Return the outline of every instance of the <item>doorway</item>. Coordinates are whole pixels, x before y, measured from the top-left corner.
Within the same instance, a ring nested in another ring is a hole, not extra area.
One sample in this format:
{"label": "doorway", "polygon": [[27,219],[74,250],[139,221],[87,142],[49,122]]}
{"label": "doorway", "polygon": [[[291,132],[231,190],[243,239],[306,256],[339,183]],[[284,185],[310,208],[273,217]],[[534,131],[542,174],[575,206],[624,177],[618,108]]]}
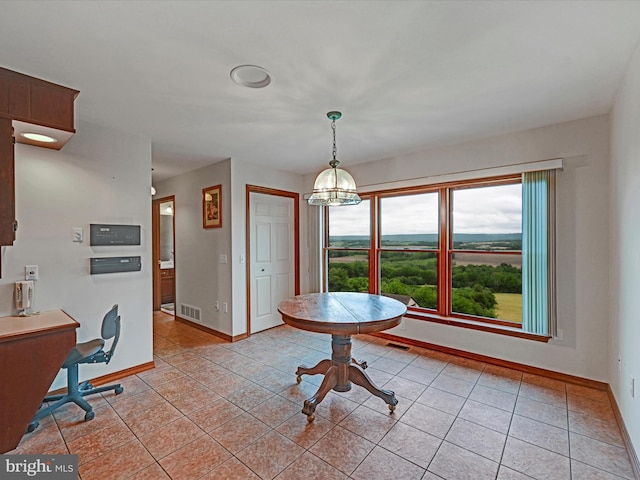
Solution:
{"label": "doorway", "polygon": [[246,197],[247,207],[247,324],[248,335],[283,324],[277,308],[279,302],[299,293],[299,197],[297,193],[247,185]]}
{"label": "doorway", "polygon": [[174,196],[157,199],[152,201],[153,257],[153,307],[154,311],[160,310],[164,312],[175,316],[175,200]]}

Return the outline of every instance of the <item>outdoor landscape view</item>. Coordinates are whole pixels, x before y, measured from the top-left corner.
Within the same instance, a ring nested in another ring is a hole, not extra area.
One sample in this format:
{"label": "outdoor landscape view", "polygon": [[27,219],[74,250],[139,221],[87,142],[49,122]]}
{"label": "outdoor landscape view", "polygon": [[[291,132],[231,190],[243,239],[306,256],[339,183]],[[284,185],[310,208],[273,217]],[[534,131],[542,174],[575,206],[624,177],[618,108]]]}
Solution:
{"label": "outdoor landscape view", "polygon": [[[453,191],[453,248],[451,263],[451,312],[522,323],[521,190],[519,184]],[[381,199],[379,276],[381,294],[392,294],[410,306],[436,310],[438,297],[438,236],[437,193],[422,194]],[[330,214],[328,265],[328,291],[366,292],[369,288],[369,264],[368,257],[371,240],[369,234],[369,201],[354,208],[331,209]],[[420,230],[434,233],[412,233]]]}
{"label": "outdoor landscape view", "polygon": [[[510,254],[470,253],[453,253],[452,268],[452,312],[512,321],[521,322],[521,294],[522,290],[521,257],[519,253]],[[423,249],[437,248],[437,242],[417,242],[398,235],[392,240],[381,238],[387,246],[411,248],[413,251],[381,251],[380,256],[380,292],[384,294],[396,294],[410,297],[417,306],[435,310],[437,303],[437,252],[416,252],[416,243],[424,243]],[[369,239],[355,236],[331,237],[331,244],[336,247],[349,247],[349,250],[330,250],[329,255],[329,291],[350,291],[357,292],[368,291],[368,262],[366,250],[353,250],[359,248],[367,248]],[[520,251],[521,239],[514,234],[506,235],[495,234],[478,236],[468,235],[454,240],[454,248],[464,250],[494,251],[494,249]]]}

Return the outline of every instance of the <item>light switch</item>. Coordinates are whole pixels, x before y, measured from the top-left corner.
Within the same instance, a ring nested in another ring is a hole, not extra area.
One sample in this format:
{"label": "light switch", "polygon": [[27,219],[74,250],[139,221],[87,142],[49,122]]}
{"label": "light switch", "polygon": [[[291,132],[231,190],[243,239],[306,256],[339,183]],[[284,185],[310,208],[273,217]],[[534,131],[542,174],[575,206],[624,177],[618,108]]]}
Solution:
{"label": "light switch", "polygon": [[75,227],[77,228],[73,228],[73,242],[76,243],[83,243],[83,228],[79,227]]}

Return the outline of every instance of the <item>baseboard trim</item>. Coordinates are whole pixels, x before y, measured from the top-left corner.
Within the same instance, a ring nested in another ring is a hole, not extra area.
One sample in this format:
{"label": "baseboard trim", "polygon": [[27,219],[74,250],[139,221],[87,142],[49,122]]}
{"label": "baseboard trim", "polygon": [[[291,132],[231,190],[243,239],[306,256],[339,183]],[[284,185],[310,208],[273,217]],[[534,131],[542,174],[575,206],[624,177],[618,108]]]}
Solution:
{"label": "baseboard trim", "polygon": [[397,342],[438,351],[445,353],[504,367],[565,382],[596,389],[606,391],[610,386],[606,383],[544,369],[514,362],[443,346],[386,333],[374,333],[373,336],[384,338],[391,341]]}
{"label": "baseboard trim", "polygon": [[229,335],[208,327],[176,315],[175,320],[193,327],[197,329],[211,334],[226,341],[231,342],[235,342],[243,339],[249,337],[246,333],[234,336]]}
{"label": "baseboard trim", "polygon": [[244,333],[239,335],[233,336],[231,341],[234,342],[244,339],[248,338],[250,336],[246,333]]}
{"label": "baseboard trim", "polygon": [[622,435],[623,441],[628,452],[634,473],[636,479],[640,479],[640,462],[637,453],[634,448],[628,431],[624,422],[614,395],[610,385],[608,385],[607,391],[610,402],[614,411],[615,416]]}
{"label": "baseboard trim", "polygon": [[152,361],[109,374],[90,380],[94,386],[98,386],[110,383],[115,382],[126,377],[140,373],[155,368],[155,363]]}
{"label": "baseboard trim", "polygon": [[[95,386],[99,386],[115,382],[118,380],[155,368],[155,363],[152,361],[115,372],[89,380],[90,383]],[[66,393],[67,387],[48,392],[46,396],[53,395],[58,395]]]}

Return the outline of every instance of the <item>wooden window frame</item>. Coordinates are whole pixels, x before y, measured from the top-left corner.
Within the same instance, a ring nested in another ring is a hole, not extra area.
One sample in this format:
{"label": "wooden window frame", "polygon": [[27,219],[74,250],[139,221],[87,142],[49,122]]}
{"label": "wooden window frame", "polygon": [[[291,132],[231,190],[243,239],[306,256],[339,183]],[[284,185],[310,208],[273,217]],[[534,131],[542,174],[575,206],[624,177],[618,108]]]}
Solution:
{"label": "wooden window frame", "polygon": [[[375,294],[379,293],[380,283],[380,256],[382,252],[401,250],[382,246],[380,233],[381,215],[380,200],[385,198],[415,194],[437,192],[439,203],[439,218],[438,249],[402,249],[403,252],[435,252],[437,256],[437,309],[432,309],[409,307],[405,317],[420,320],[478,330],[546,342],[549,337],[532,334],[521,330],[523,325],[513,322],[452,312],[451,302],[452,290],[452,254],[461,253],[511,255],[522,254],[521,250],[517,251],[472,251],[453,249],[453,220],[452,196],[454,191],[464,188],[477,188],[521,183],[522,177],[520,173],[508,175],[422,186],[368,192],[360,197],[370,200],[370,229],[369,233],[370,243],[369,248],[357,248],[358,252],[368,250],[369,274],[369,293]],[[324,207],[324,234],[323,257],[324,269],[323,290],[328,291],[329,252],[333,250],[350,250],[349,248],[329,246],[329,207]]]}

